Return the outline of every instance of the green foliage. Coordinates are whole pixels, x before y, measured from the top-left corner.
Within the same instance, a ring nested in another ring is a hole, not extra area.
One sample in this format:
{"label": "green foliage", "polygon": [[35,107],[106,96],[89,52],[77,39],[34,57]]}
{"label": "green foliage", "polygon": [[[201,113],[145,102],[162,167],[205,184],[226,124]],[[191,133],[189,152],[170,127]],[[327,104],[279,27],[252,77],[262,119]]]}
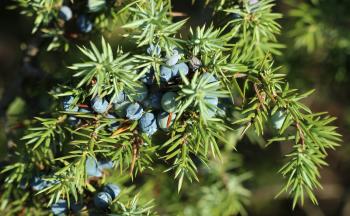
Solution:
{"label": "green foliage", "polygon": [[[109,43],[102,37],[100,50],[92,41],[89,48],[82,46],[78,48],[84,59],[68,68],[75,72],[69,86],[59,86],[52,95],[57,99],[70,95],[74,98],[72,106],[87,107],[96,96],[110,100],[107,111],[99,114],[61,111],[59,105],[45,117],[36,118],[23,137],[23,148],[16,148],[17,158],[11,158],[14,162],[6,166],[1,173],[6,175],[2,200],[2,210],[14,205],[13,214],[17,213],[20,205],[29,205],[33,196],[49,206],[64,197],[70,204],[86,196],[90,201],[92,194],[101,189],[102,185],[112,178],[134,179],[141,173],[172,172],[177,181],[179,197],[189,187],[186,181],[203,181],[204,187],[196,193],[188,194],[202,197],[182,212],[179,208],[174,213],[182,215],[222,215],[245,214],[250,194],[243,183],[252,177],[250,173],[239,171],[231,173],[242,164],[229,160],[236,145],[227,137],[263,136],[274,114],[281,111],[285,117],[282,125],[274,134],[267,145],[282,141],[293,145],[293,151],[286,156],[286,163],[279,171],[287,180],[281,191],[289,193],[293,199],[293,208],[299,200],[303,204],[306,197],[317,203],[314,190],[321,187],[319,169],[326,164],[327,151],[339,145],[341,138],[332,124],[335,119],[324,113],[314,113],[301,101],[309,96],[312,92],[301,93],[296,89],[291,88],[280,68],[274,66],[274,55],[281,55],[282,44],[276,42],[281,26],[276,22],[282,15],[272,11],[274,4],[272,0],[261,0],[255,6],[244,0],[233,5],[224,1],[218,3],[227,16],[240,15],[224,25],[204,25],[189,29],[188,38],[179,36],[178,32],[184,29],[186,21],[173,22],[170,16],[171,6],[169,2],[137,0],[126,5],[121,11],[132,15],[122,27],[130,32],[124,36],[133,41],[132,50],[127,54],[119,47],[115,52]],[[149,137],[138,130],[139,122],[122,118],[110,119],[107,112],[112,109],[112,103],[121,91],[132,92],[141,85],[140,78],[150,71],[154,71],[158,89],[177,92],[176,111],[168,115],[177,115],[173,126],[158,136]],[[180,77],[167,86],[160,82],[160,67],[165,65],[163,58],[154,53],[147,55],[144,50],[151,44],[158,45],[168,56],[174,48],[179,50],[181,62],[190,62],[195,56],[202,64],[187,77],[180,70]],[[137,196],[128,202],[121,202],[123,195],[114,199],[108,213],[112,215],[154,215],[152,202],[141,202],[139,206]],[[102,177],[95,179],[87,175],[86,162],[88,158],[112,160],[114,173],[103,172]],[[40,173],[45,173],[45,180],[55,183],[36,193],[18,189],[23,182],[28,186],[31,178]],[[208,102],[212,97],[229,100],[224,110]],[[35,22],[35,31],[42,25],[47,25],[50,19],[38,18]],[[26,1],[20,1],[20,6],[29,9],[36,5]],[[108,127],[115,123],[121,124],[118,129],[111,131]],[[223,111],[223,115],[214,116],[209,113]],[[134,192],[126,190],[125,196]],[[33,9],[32,13],[37,13],[39,9]],[[78,121],[72,125],[72,118]]]}

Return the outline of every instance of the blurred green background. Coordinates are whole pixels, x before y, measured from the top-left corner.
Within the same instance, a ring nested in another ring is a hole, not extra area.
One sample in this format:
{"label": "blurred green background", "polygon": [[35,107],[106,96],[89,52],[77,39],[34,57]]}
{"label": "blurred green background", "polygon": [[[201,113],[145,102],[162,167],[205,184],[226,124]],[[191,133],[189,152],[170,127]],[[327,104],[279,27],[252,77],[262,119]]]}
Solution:
{"label": "blurred green background", "polygon": [[[328,159],[329,166],[321,170],[323,190],[318,190],[319,206],[314,206],[306,201],[304,208],[298,207],[292,212],[290,200],[284,197],[273,199],[280,189],[282,178],[277,172],[283,161],[283,156],[289,151],[283,144],[271,146],[265,149],[244,139],[238,144],[238,152],[242,154],[244,168],[252,172],[254,176],[247,186],[252,192],[250,207],[247,208],[249,215],[308,215],[312,216],[331,215],[350,215],[350,148],[348,144],[350,137],[348,133],[350,126],[350,15],[350,0],[317,1],[300,0],[302,1],[277,1],[276,11],[283,14],[284,18],[279,21],[282,26],[282,33],[278,39],[287,46],[282,51],[283,55],[277,57],[277,64],[282,66],[292,86],[303,91],[313,88],[317,90],[305,103],[311,106],[314,111],[327,111],[338,118],[336,123],[343,138],[344,142],[337,150],[330,152]],[[11,146],[15,144],[27,122],[33,117],[40,114],[45,114],[45,110],[52,105],[52,100],[48,93],[59,83],[65,82],[71,72],[65,68],[77,58],[77,50],[73,45],[68,53],[60,51],[46,52],[48,41],[40,37],[39,33],[31,34],[33,20],[20,14],[20,10],[7,10],[6,8],[12,1],[0,0],[0,158],[5,158]],[[174,11],[181,12],[190,17],[189,25],[196,25],[210,22],[211,8],[204,6],[204,1],[197,1],[192,5],[190,0],[176,0],[172,2]],[[117,26],[111,40],[115,47],[124,43],[120,36]]]}

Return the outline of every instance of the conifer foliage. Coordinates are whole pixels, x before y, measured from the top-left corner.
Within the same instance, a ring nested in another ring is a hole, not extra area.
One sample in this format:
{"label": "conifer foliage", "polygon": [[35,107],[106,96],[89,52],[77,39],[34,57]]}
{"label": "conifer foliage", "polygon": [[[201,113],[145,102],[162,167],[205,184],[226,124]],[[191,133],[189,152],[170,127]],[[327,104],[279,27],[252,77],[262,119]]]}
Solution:
{"label": "conifer foliage", "polygon": [[[187,19],[173,21],[171,2],[158,0],[100,1],[87,1],[87,5],[81,5],[80,1],[18,0],[16,6],[21,8],[25,14],[35,16],[33,32],[42,31],[43,36],[49,36],[53,39],[48,49],[64,48],[70,53],[76,40],[90,34],[98,35],[98,42],[90,42],[87,46],[79,45],[80,60],[66,68],[71,71],[71,77],[50,92],[57,102],[54,110],[45,110],[48,114],[34,119],[19,142],[16,153],[9,158],[9,163],[1,171],[4,181],[1,187],[1,210],[10,215],[23,211],[33,215],[89,213],[95,215],[156,215],[158,201],[152,202],[147,189],[136,195],[140,187],[155,187],[154,181],[167,185],[177,184],[177,194],[161,193],[160,197],[174,204],[184,202],[182,195],[201,197],[197,202],[184,204],[186,212],[168,207],[168,213],[187,215],[220,215],[245,214],[251,192],[243,185],[252,175],[238,169],[242,164],[231,137],[240,138],[254,134],[263,137],[266,130],[273,131],[274,135],[266,144],[271,145],[281,141],[291,143],[293,148],[279,172],[286,179],[280,193],[288,193],[293,200],[293,207],[308,198],[317,205],[314,189],[321,188],[319,169],[326,164],[327,152],[340,144],[341,138],[332,124],[335,118],[323,113],[314,113],[301,101],[314,91],[302,93],[291,87],[278,66],[274,62],[274,55],[282,55],[283,45],[276,41],[282,27],[277,23],[282,14],[273,12],[274,0],[224,2],[207,2],[214,5],[217,11],[212,16],[223,16],[230,21],[223,24],[213,22],[202,26],[186,27]],[[121,22],[125,37],[132,45],[127,50],[120,44],[116,50],[101,34],[107,26]],[[201,184],[202,190],[189,194],[191,184]],[[138,185],[138,178],[148,183]]]}

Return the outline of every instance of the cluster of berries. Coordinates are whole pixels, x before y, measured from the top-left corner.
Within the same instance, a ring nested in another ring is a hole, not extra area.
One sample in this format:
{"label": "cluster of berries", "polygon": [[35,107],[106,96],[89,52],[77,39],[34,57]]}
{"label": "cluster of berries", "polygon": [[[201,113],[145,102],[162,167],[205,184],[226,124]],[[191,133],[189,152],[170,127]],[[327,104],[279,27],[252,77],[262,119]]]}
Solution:
{"label": "cluster of berries", "polygon": [[[74,105],[74,96],[68,96],[63,99],[63,108],[65,111],[86,113],[93,112],[104,115],[105,118],[114,119],[120,118],[138,122],[139,128],[141,132],[151,136],[159,130],[168,131],[176,117],[176,112],[177,104],[176,99],[178,95],[172,86],[181,79],[180,72],[185,76],[189,74],[190,69],[195,70],[201,66],[201,61],[194,57],[189,62],[189,66],[184,62],[180,60],[182,55],[177,49],[173,49],[171,55],[165,56],[164,64],[160,68],[160,85],[156,83],[155,70],[151,68],[140,78],[141,82],[133,91],[124,90],[120,92],[113,98],[108,99],[106,98],[95,97],[90,100],[90,106],[84,108]],[[161,48],[157,45],[150,45],[147,50],[148,55],[156,55],[161,57]],[[121,126],[120,122],[116,121],[108,126],[108,130],[115,131]],[[206,97],[207,102],[214,106],[218,105],[218,97]],[[208,78],[209,82],[213,82],[217,81],[214,76],[208,73],[205,73],[201,75]],[[69,118],[70,123],[75,124],[79,123],[79,119],[71,115]]]}
{"label": "cluster of berries", "polygon": [[[102,191],[96,194],[93,201],[95,206],[98,208],[102,209],[106,209],[112,202],[120,193],[121,191],[120,187],[114,184],[108,184],[103,187]],[[65,215],[69,210],[68,202],[64,199],[60,199],[50,207],[53,214],[54,215]],[[77,202],[71,202],[70,204],[70,208],[71,212],[75,213],[79,213],[84,207],[84,206],[83,202],[79,201]]]}

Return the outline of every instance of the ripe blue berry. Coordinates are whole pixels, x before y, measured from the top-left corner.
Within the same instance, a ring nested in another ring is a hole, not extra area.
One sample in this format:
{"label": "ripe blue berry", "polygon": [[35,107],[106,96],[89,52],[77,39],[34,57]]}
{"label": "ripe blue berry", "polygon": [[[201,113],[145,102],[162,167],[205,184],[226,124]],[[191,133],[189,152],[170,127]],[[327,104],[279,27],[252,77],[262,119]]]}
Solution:
{"label": "ripe blue berry", "polygon": [[208,113],[209,117],[211,117],[215,116],[217,109],[218,102],[218,98],[217,97],[207,96],[203,98],[208,105]]}
{"label": "ripe blue berry", "polygon": [[[118,129],[120,127],[120,123],[118,122],[113,122],[115,123],[111,123],[108,128],[110,131],[114,131]],[[116,118],[115,116],[111,114],[107,114],[107,115],[106,117],[110,119],[116,119]]]}
{"label": "ripe blue berry", "polygon": [[218,80],[214,77],[215,76],[210,73],[206,72],[202,74],[201,77],[201,78],[206,80],[207,83],[212,83],[217,81]]}
{"label": "ripe blue berry", "polygon": [[146,85],[142,84],[140,85],[136,87],[135,87],[134,91],[130,91],[129,94],[130,97],[134,100],[140,102],[147,98],[148,93],[148,89]]}
{"label": "ripe blue berry", "polygon": [[274,128],[279,130],[282,127],[286,117],[284,112],[280,110],[276,112],[272,115],[271,119],[272,121],[272,123]]}
{"label": "ripe blue berry", "polygon": [[111,196],[112,200],[114,199],[120,194],[121,190],[119,186],[114,184],[107,184],[103,189],[103,191],[107,193]]}
{"label": "ripe blue berry", "polygon": [[64,5],[60,8],[58,16],[65,21],[69,21],[72,18],[73,14],[71,9],[70,8],[70,7]]}
{"label": "ripe blue berry", "polygon": [[83,113],[91,113],[91,110],[90,110],[86,108],[79,108],[78,112]]}
{"label": "ripe blue berry", "polygon": [[177,64],[172,67],[172,77],[175,77],[180,76],[180,70],[182,74],[186,76],[188,74],[189,70],[189,68],[186,63],[182,62],[182,63]]}
{"label": "ripe blue berry", "polygon": [[120,104],[115,103],[114,106],[114,110],[116,114],[120,117],[124,117],[122,118],[126,117],[126,111],[127,107],[132,103],[128,101],[126,101]]}
{"label": "ripe blue berry", "polygon": [[73,202],[69,204],[71,204],[70,207],[72,211],[72,212],[77,213],[79,213],[84,207],[84,205],[82,201],[77,201],[79,202]]}
{"label": "ripe blue berry", "polygon": [[143,109],[139,103],[133,103],[129,105],[126,110],[126,117],[131,120],[137,120],[141,118],[143,111]]}
{"label": "ripe blue berry", "polygon": [[66,200],[61,199],[56,202],[57,203],[52,204],[51,209],[52,213],[55,215],[63,215],[67,212],[68,208],[68,204]]}
{"label": "ripe blue berry", "polygon": [[176,110],[176,100],[177,94],[174,92],[166,92],[162,97],[161,102],[161,106],[163,109],[164,110],[170,113],[171,112],[175,112]]}
{"label": "ripe blue berry", "polygon": [[96,207],[104,209],[107,208],[112,201],[112,197],[106,192],[99,192],[99,193],[95,195],[94,199],[94,203]]}
{"label": "ripe blue berry", "polygon": [[178,61],[180,58],[179,52],[175,49],[174,49],[172,54],[171,56],[167,56],[166,61],[166,65],[171,66],[175,65]]}
{"label": "ripe blue berry", "polygon": [[100,170],[107,169],[112,169],[113,167],[113,162],[109,160],[110,161],[99,161],[98,163],[98,167]]}
{"label": "ripe blue berry", "polygon": [[161,49],[159,45],[149,44],[151,45],[147,48],[147,52],[149,55],[153,55],[154,54],[159,56],[161,53]]}
{"label": "ripe blue berry", "polygon": [[86,160],[85,165],[86,172],[89,177],[93,176],[96,177],[101,177],[102,175],[101,169],[98,167],[98,163],[94,158],[90,157],[89,156]]}
{"label": "ripe blue berry", "polygon": [[74,116],[70,116],[69,115],[68,120],[69,125],[74,126],[75,126],[80,123],[80,119],[79,119]]}
{"label": "ripe blue berry", "polygon": [[161,81],[166,82],[168,82],[172,77],[172,68],[170,67],[165,66],[161,66],[160,69],[160,77]]}
{"label": "ripe blue berry", "polygon": [[39,191],[45,189],[47,186],[48,188],[48,182],[40,177],[34,177],[34,178],[31,182],[30,184],[31,188],[35,191]]}
{"label": "ripe blue berry", "polygon": [[90,32],[92,29],[92,24],[90,20],[84,15],[80,15],[77,20],[77,25],[80,31],[86,33]]}
{"label": "ripe blue berry", "polygon": [[98,113],[105,113],[107,111],[108,107],[108,101],[104,99],[99,97],[96,97],[91,100],[91,106],[94,111]]}
{"label": "ripe blue berry", "polygon": [[162,93],[160,92],[156,92],[149,95],[149,96],[143,103],[145,107],[153,109],[158,110],[161,108],[161,103]]}
{"label": "ripe blue berry", "polygon": [[106,4],[106,0],[88,0],[87,5],[90,13],[91,12],[97,12],[105,8]]}
{"label": "ripe blue berry", "polygon": [[143,75],[140,79],[143,83],[147,85],[151,85],[153,84],[155,80],[154,71],[150,69],[150,70]]}
{"label": "ripe blue berry", "polygon": [[[157,121],[159,128],[165,131],[168,131],[172,124],[173,124],[176,117],[176,114],[174,113],[173,112],[170,117],[170,114],[167,112],[161,112],[163,113],[159,113],[157,117]],[[169,119],[170,118],[172,119]]]}
{"label": "ripe blue berry", "polygon": [[194,56],[190,59],[189,64],[189,65],[192,70],[197,70],[200,66],[201,68],[202,64],[201,60]]}
{"label": "ripe blue berry", "polygon": [[72,108],[73,100],[74,102],[74,97],[72,96],[67,96],[66,98],[65,96],[62,102],[63,108],[65,111],[76,112],[77,112],[79,108],[78,106],[73,106]]}
{"label": "ripe blue berry", "polygon": [[157,130],[157,126],[155,117],[153,113],[146,113],[144,114],[143,114],[140,120],[140,122],[139,126],[142,132],[147,134],[149,136],[153,135]]}
{"label": "ripe blue berry", "polygon": [[112,101],[113,104],[121,104],[126,101],[128,100],[128,99],[125,92],[123,91],[121,91],[117,93],[116,97],[114,97],[114,99]]}

